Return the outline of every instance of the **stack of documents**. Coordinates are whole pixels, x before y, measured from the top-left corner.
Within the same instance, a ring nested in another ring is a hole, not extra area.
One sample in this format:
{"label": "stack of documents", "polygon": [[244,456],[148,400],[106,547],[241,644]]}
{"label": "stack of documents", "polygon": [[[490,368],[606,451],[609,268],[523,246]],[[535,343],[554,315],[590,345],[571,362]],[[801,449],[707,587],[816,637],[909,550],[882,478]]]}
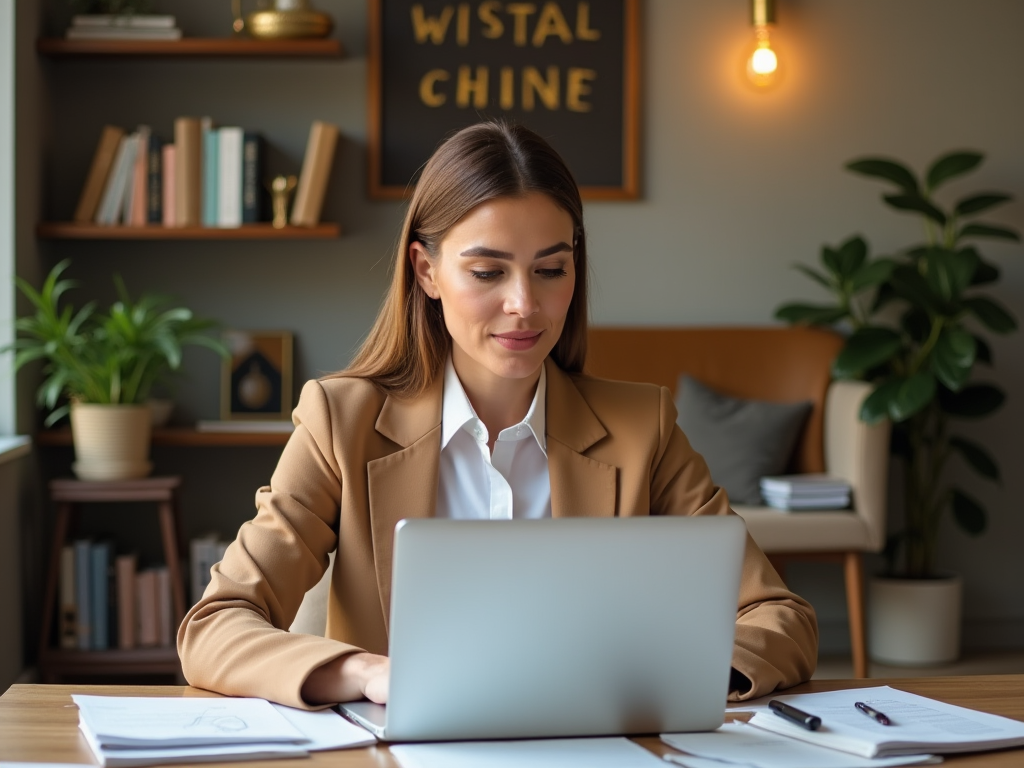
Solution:
{"label": "stack of documents", "polygon": [[330,710],[310,712],[273,704],[261,699],[227,698],[158,698],[73,695],[72,699],[79,708],[79,726],[101,766],[108,768],[183,763],[303,757],[314,751],[364,746],[375,743],[375,737]]}
{"label": "stack of documents", "polygon": [[[1024,745],[1024,723],[952,705],[884,686],[818,693],[776,696],[772,698],[822,720],[818,730],[807,730],[759,706],[749,723],[728,723],[710,733],[661,734],[662,741],[686,754],[665,755],[668,760],[690,768],[726,768],[729,764],[757,768],[889,768],[900,765],[921,765],[942,762],[933,753],[971,752]],[[856,708],[858,701],[886,716],[891,724],[883,725]]]}
{"label": "stack of documents", "polygon": [[850,505],[851,487],[845,480],[827,475],[809,473],[794,475],[761,477],[760,482],[761,494],[766,504],[777,509],[790,510],[814,510],[843,509]]}

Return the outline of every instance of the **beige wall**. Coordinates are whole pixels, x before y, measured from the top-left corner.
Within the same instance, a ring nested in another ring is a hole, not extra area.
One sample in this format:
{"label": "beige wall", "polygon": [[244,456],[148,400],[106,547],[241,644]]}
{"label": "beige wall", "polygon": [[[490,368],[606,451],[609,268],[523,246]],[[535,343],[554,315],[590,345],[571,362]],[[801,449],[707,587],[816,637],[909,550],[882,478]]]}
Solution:
{"label": "beige wall", "polygon": [[[1024,51],[1017,38],[1024,25],[1024,2],[1001,0],[778,0],[778,45],[788,76],[774,93],[752,93],[739,78],[739,58],[751,35],[745,0],[648,0],[644,3],[643,200],[633,203],[589,204],[587,210],[594,279],[594,321],[605,324],[770,324],[773,309],[784,300],[824,298],[789,265],[815,259],[820,246],[862,231],[879,254],[918,237],[913,221],[882,209],[879,186],[841,171],[844,161],[868,153],[901,157],[919,168],[940,152],[962,147],[984,150],[989,161],[963,189],[992,188],[1024,193],[1024,104],[1019,97]],[[299,379],[343,366],[371,321],[386,283],[388,258],[401,216],[400,205],[365,200],[365,10],[362,2],[316,0],[335,17],[350,56],[341,62],[43,62],[42,102],[53,113],[42,134],[40,204],[48,216],[68,218],[101,123],[149,123],[166,135],[176,114],[201,114],[263,130],[274,147],[270,170],[297,170],[311,119],[336,121],[343,133],[324,216],[342,222],[347,234],[337,243],[107,244],[42,243],[43,264],[70,255],[88,294],[111,295],[109,273],[119,269],[132,289],[157,288],[183,296],[194,308],[238,327],[288,328],[296,332]],[[997,366],[991,377],[1010,392],[1009,404],[999,417],[964,430],[990,447],[1004,468],[1001,487],[964,477],[992,514],[989,534],[972,540],[950,526],[943,532],[942,564],[967,576],[968,644],[1024,646],[1024,603],[1018,594],[1024,568],[1017,552],[1024,525],[1018,510],[1024,483],[1017,469],[1024,430],[1024,359],[1019,336],[994,342]],[[157,455],[166,471],[186,471],[186,524],[192,532],[213,527],[231,530],[251,514],[252,491],[273,467],[273,450],[171,452]],[[843,647],[843,604],[838,572],[811,568],[792,571],[794,586],[812,598],[823,619],[826,649]],[[205,354],[189,357],[190,379],[180,387],[181,419],[216,417],[216,363]],[[985,250],[1005,268],[995,293],[1020,316],[1024,316],[1024,263],[1020,249],[996,245]],[[181,0],[173,6],[188,34],[225,34],[228,3]],[[61,0],[43,4],[52,33],[60,30],[67,11]],[[993,218],[1024,228],[1024,207],[1018,201]],[[24,233],[35,221],[26,215],[18,220]]]}

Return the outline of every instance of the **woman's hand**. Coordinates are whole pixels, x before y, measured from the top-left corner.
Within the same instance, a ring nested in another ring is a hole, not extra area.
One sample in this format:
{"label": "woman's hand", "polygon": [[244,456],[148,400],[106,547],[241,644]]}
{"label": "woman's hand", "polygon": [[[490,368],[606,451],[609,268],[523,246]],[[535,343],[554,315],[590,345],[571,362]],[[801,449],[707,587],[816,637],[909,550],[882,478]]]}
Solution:
{"label": "woman's hand", "polygon": [[364,696],[374,702],[384,704],[387,700],[390,665],[388,657],[364,652],[345,655],[314,670],[303,684],[301,695],[304,701],[312,705],[352,701]]}

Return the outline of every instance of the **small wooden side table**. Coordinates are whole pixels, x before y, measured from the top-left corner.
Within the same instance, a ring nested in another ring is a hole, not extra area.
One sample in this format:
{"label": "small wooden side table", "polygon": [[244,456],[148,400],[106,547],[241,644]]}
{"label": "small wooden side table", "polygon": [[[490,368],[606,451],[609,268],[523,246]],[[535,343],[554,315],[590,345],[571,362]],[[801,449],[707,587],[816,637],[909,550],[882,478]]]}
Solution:
{"label": "small wooden side table", "polygon": [[175,624],[182,622],[186,610],[185,589],[180,557],[183,547],[178,491],[182,480],[178,475],[118,481],[85,481],[73,479],[55,479],[49,483],[50,499],[58,505],[47,579],[40,642],[39,664],[43,683],[57,683],[63,675],[173,674],[179,682],[184,682],[175,646],[90,651],[56,648],[51,645],[51,635],[56,608],[61,554],[74,515],[82,504],[94,502],[156,502],[164,554],[170,578]]}

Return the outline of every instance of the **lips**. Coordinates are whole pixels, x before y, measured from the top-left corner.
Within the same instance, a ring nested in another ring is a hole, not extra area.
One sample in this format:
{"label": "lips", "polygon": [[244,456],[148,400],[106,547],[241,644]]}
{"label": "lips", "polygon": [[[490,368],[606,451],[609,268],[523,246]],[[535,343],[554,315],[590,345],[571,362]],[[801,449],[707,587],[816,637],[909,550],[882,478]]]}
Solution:
{"label": "lips", "polygon": [[493,336],[498,343],[505,348],[512,351],[520,351],[527,350],[535,346],[541,335],[542,331],[532,330],[526,330],[522,331],[512,331],[500,334],[494,334]]}

